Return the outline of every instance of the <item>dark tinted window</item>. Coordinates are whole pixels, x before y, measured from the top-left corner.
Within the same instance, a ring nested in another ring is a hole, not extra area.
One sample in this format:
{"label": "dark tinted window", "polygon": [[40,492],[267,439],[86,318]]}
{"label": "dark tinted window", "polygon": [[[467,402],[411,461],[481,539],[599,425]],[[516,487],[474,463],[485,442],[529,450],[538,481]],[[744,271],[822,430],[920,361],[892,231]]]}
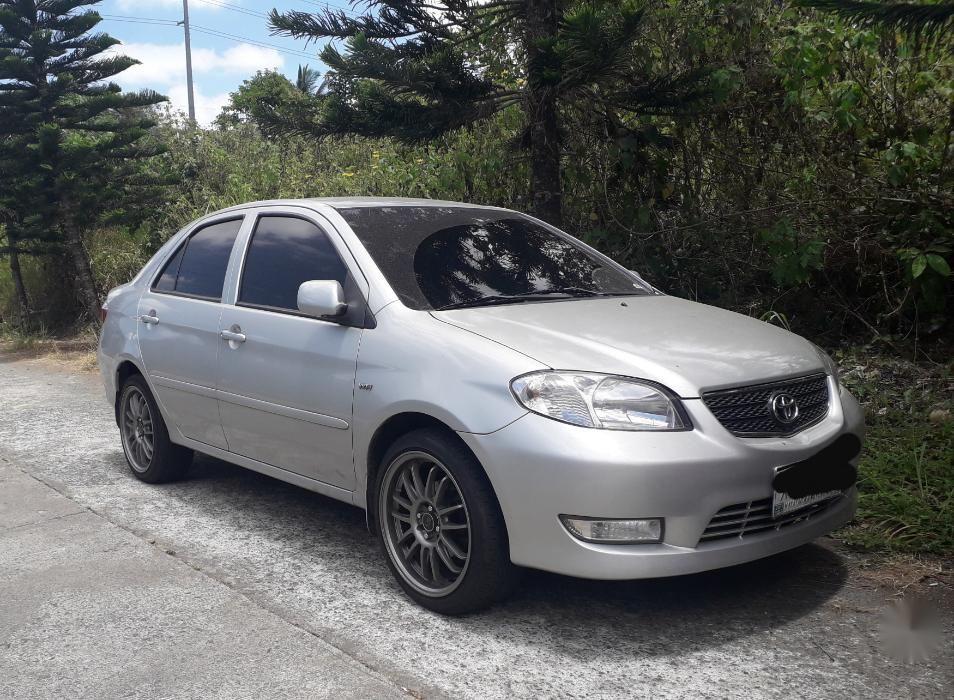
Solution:
{"label": "dark tinted window", "polygon": [[238,219],[209,225],[199,230],[190,237],[181,255],[175,286],[175,292],[216,300],[221,299],[225,275],[231,251],[236,237],[242,225],[242,220]]}
{"label": "dark tinted window", "polygon": [[609,266],[567,238],[554,233],[526,217],[510,212],[476,208],[400,207],[342,208],[339,212],[356,233],[402,301],[414,309],[438,309],[447,305],[477,303],[486,298],[536,295],[571,296],[651,294],[628,273]]}
{"label": "dark tinted window", "polygon": [[185,247],[185,244],[183,244],[166,265],[162,273],[154,286],[155,290],[170,292],[174,291],[179,268]]}
{"label": "dark tinted window", "polygon": [[266,216],[259,219],[246,256],[239,298],[239,303],[285,310],[297,311],[297,295],[299,286],[304,282],[312,280],[337,280],[344,286],[347,275],[347,269],[326,234],[314,224],[303,219],[277,216]]}

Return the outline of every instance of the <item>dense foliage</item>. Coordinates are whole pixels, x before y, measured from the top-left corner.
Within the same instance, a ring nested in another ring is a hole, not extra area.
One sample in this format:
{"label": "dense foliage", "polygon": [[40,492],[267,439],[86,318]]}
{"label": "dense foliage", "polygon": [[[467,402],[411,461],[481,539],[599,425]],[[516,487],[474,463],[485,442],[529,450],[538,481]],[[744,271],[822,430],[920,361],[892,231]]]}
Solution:
{"label": "dense foliage", "polygon": [[[626,104],[620,86],[644,84],[652,91],[652,76],[705,76],[706,110],[638,110],[607,111],[597,99],[559,99],[560,183],[564,227],[638,270],[666,291],[759,316],[830,343],[875,339],[897,350],[913,339],[921,349],[950,336],[949,309],[954,288],[950,271],[954,241],[954,47],[946,27],[924,36],[828,12],[750,0],[668,0],[641,8],[623,60],[614,63],[614,81],[598,83],[601,95]],[[380,87],[353,66],[366,46],[348,42],[335,69],[320,78],[303,70],[295,83],[273,72],[253,76],[237,91],[213,130],[196,130],[167,114],[155,137],[169,152],[139,170],[145,174],[182,180],[134,226],[93,226],[85,234],[100,292],[129,276],[157,245],[189,219],[228,204],[265,197],[370,194],[438,197],[534,209],[533,157],[527,149],[527,110],[521,100],[456,129],[439,129],[428,140],[394,140],[327,128],[346,105],[351,112]],[[501,31],[475,38],[488,80],[519,92],[527,79],[518,36]],[[622,18],[614,2],[564,2],[562,32],[577,31],[577,47],[589,39],[598,48],[607,29],[587,35],[590,17]],[[30,258],[23,275],[42,297],[53,262]],[[0,311],[8,318],[16,305],[9,280],[0,280]],[[353,102],[341,102],[344,88],[362,92]],[[291,131],[310,121],[316,129]],[[368,107],[361,118],[381,116]]]}
{"label": "dense foliage", "polygon": [[601,141],[624,143],[655,136],[655,128],[641,119],[695,112],[710,95],[708,66],[675,67],[644,60],[642,45],[648,38],[647,8],[634,0],[497,0],[488,3],[463,0],[377,0],[367,3],[367,12],[356,16],[330,8],[320,12],[271,12],[270,23],[275,32],[309,40],[334,39],[345,42],[345,52],[328,43],[320,56],[331,69],[327,94],[315,99],[317,109],[298,121],[279,118],[278,126],[287,131],[315,136],[348,134],[393,137],[408,141],[425,141],[462,127],[478,124],[505,109],[519,109],[523,116],[522,128],[512,141],[526,150],[530,181],[530,208],[537,216],[559,225],[563,214],[561,165],[566,137],[564,115],[585,111],[589,117],[574,124],[576,130],[588,129]]}

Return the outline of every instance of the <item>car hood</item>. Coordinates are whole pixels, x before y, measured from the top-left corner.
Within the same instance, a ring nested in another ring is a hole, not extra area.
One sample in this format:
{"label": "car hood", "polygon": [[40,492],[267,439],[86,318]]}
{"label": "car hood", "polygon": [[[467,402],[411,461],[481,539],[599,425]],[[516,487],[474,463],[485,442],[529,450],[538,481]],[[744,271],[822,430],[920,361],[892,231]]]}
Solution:
{"label": "car hood", "polygon": [[821,360],[813,345],[799,336],[756,319],[706,305],[666,296],[560,300],[556,302],[515,304],[433,312],[438,319],[496,341],[555,369],[602,372],[648,379],[663,384],[683,398],[697,397],[704,391],[782,379],[824,369]]}

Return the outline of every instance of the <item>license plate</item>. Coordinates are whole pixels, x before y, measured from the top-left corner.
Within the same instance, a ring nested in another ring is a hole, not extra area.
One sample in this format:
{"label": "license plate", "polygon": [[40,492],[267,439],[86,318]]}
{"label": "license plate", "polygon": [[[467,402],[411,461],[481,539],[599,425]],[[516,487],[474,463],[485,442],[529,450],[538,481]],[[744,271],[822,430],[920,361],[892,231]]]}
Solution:
{"label": "license plate", "polygon": [[775,519],[792,512],[819,502],[825,501],[842,494],[839,490],[824,492],[825,493],[813,494],[799,498],[793,498],[787,494],[775,491],[773,492],[772,513],[772,518]]}

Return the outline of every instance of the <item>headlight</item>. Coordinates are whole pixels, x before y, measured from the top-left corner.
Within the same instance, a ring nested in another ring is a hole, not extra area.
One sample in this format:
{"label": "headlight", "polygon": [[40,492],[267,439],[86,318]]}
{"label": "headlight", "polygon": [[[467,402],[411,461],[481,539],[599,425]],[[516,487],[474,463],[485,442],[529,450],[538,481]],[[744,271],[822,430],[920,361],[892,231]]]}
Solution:
{"label": "headlight", "polygon": [[840,386],[840,375],[838,365],[824,350],[817,345],[812,344],[821,360],[826,372],[835,379],[836,386]]}
{"label": "headlight", "polygon": [[530,411],[563,422],[584,427],[636,431],[684,430],[691,427],[677,399],[661,387],[644,381],[615,376],[583,372],[541,371],[521,376],[512,381],[511,388],[518,401]]}

